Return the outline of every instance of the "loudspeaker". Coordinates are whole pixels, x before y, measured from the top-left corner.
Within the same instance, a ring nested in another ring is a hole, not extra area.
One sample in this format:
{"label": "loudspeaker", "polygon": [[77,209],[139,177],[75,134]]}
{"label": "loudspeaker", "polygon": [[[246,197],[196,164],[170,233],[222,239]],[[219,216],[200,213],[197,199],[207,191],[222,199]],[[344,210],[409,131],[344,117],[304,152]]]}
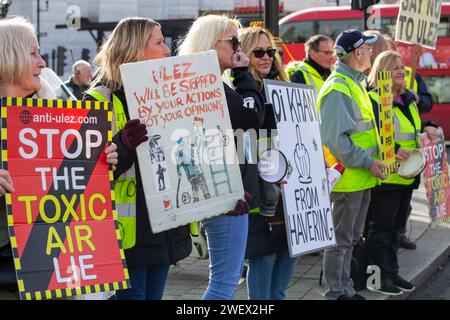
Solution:
{"label": "loudspeaker", "polygon": [[257,166],[259,173],[260,177],[267,182],[271,183],[275,183],[279,182],[285,178],[288,174],[289,168],[289,164],[286,157],[281,151],[277,150],[268,149],[261,153]]}

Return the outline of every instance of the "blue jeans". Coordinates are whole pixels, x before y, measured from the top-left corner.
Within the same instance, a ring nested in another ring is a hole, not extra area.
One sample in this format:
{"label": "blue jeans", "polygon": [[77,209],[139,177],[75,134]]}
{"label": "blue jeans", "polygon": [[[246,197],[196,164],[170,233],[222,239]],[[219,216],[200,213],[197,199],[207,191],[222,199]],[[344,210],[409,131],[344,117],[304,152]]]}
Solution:
{"label": "blue jeans", "polygon": [[232,300],[242,272],[246,246],[248,230],[248,214],[237,216],[230,216],[222,215],[208,219],[203,220],[202,223],[206,231],[208,242],[208,247],[210,258],[210,273],[208,286],[202,298],[204,300]]}
{"label": "blue jeans", "polygon": [[129,274],[130,276],[131,288],[124,290],[120,290],[116,291],[116,296],[117,300],[161,300],[164,292],[165,285],[169,271],[170,265],[149,265],[151,266],[128,268]]}
{"label": "blue jeans", "polygon": [[249,300],[285,300],[285,292],[292,276],[296,265],[298,261],[298,257],[292,258],[290,257],[288,248],[285,246],[284,248],[273,254],[254,258],[249,258],[249,265],[247,275],[247,289]]}

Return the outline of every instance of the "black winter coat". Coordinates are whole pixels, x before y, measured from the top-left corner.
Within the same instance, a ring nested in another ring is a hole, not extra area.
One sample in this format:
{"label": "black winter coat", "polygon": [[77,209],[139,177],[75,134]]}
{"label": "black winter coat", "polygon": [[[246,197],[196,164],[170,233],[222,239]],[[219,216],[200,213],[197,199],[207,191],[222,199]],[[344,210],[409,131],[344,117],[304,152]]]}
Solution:
{"label": "black winter coat", "polygon": [[[156,234],[152,233],[149,221],[137,156],[136,152],[128,150],[123,143],[118,132],[113,137],[113,142],[117,145],[118,161],[117,169],[114,173],[114,179],[116,179],[134,164],[136,172],[136,206],[137,210],[136,223],[136,245],[130,249],[124,250],[128,267],[139,267],[158,264],[174,264],[185,258],[191,253],[192,245],[189,229],[189,225],[183,226]],[[121,101],[124,107],[127,119],[129,119],[128,110],[124,91],[122,89],[114,92]],[[83,98],[86,100],[96,100],[91,96],[88,95]]]}
{"label": "black winter coat", "polygon": [[[284,209],[281,196],[280,196],[274,217],[265,217],[258,214],[249,214],[249,227],[246,254],[246,258],[253,258],[272,254],[284,248],[287,244],[286,227],[284,221]],[[263,129],[276,129],[276,121],[272,105],[268,103],[264,103],[264,115],[261,127]],[[265,79],[275,80],[277,77],[277,73],[271,73]],[[264,90],[262,92],[263,101],[266,101]],[[258,180],[260,179],[258,174]]]}
{"label": "black winter coat", "polygon": [[[263,100],[254,80],[247,67],[242,67],[233,69],[233,79],[234,90],[224,83],[225,94],[233,130],[242,129],[244,132],[250,129],[260,130],[264,117],[264,109]],[[243,156],[243,150],[237,150],[239,156],[241,176],[243,181],[244,190],[248,192],[254,197],[250,203],[250,207],[254,208],[259,206],[259,191],[258,180],[259,174],[257,168],[257,163],[248,163]],[[236,144],[238,148],[240,146]]]}

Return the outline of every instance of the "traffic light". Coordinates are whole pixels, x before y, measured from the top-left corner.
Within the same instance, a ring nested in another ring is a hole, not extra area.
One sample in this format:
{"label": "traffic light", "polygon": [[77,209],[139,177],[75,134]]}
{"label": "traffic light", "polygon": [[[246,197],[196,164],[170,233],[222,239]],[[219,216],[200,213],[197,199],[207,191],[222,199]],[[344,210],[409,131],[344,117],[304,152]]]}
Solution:
{"label": "traffic light", "polygon": [[64,71],[66,65],[67,66],[66,60],[67,58],[66,54],[67,50],[65,47],[59,46],[57,48],[57,69],[56,71],[58,76],[60,76],[64,75]]}
{"label": "traffic light", "polygon": [[380,2],[380,0],[351,0],[351,9],[354,10],[365,10],[371,6],[376,4]]}
{"label": "traffic light", "polygon": [[86,61],[89,62],[90,58],[90,50],[86,48],[83,48],[81,54],[81,59]]}

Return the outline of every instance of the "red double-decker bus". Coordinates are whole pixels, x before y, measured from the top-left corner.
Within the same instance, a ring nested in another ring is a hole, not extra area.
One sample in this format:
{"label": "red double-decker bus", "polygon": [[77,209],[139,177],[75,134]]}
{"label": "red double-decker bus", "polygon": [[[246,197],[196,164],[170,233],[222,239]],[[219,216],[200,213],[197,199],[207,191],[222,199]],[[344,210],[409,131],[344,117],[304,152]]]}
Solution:
{"label": "red double-decker bus", "polygon": [[[354,28],[362,30],[363,26],[363,11],[355,10],[345,6],[341,7],[327,7],[313,8],[292,13],[279,21],[280,36],[286,45],[284,56],[286,64],[292,60],[301,60],[305,58],[304,43],[309,37],[318,34],[323,34],[335,39],[339,33],[345,30]],[[433,108],[431,112],[421,115],[424,120],[432,120],[442,127],[447,140],[450,139],[450,20],[450,3],[443,3],[441,13],[436,50],[421,48],[419,63],[417,71],[421,74],[433,97]],[[390,34],[394,39],[399,5],[378,5],[372,7],[372,15],[368,22],[373,24],[373,29],[378,29],[383,33]],[[405,64],[412,66],[413,46],[398,42],[397,47],[403,57]]]}

